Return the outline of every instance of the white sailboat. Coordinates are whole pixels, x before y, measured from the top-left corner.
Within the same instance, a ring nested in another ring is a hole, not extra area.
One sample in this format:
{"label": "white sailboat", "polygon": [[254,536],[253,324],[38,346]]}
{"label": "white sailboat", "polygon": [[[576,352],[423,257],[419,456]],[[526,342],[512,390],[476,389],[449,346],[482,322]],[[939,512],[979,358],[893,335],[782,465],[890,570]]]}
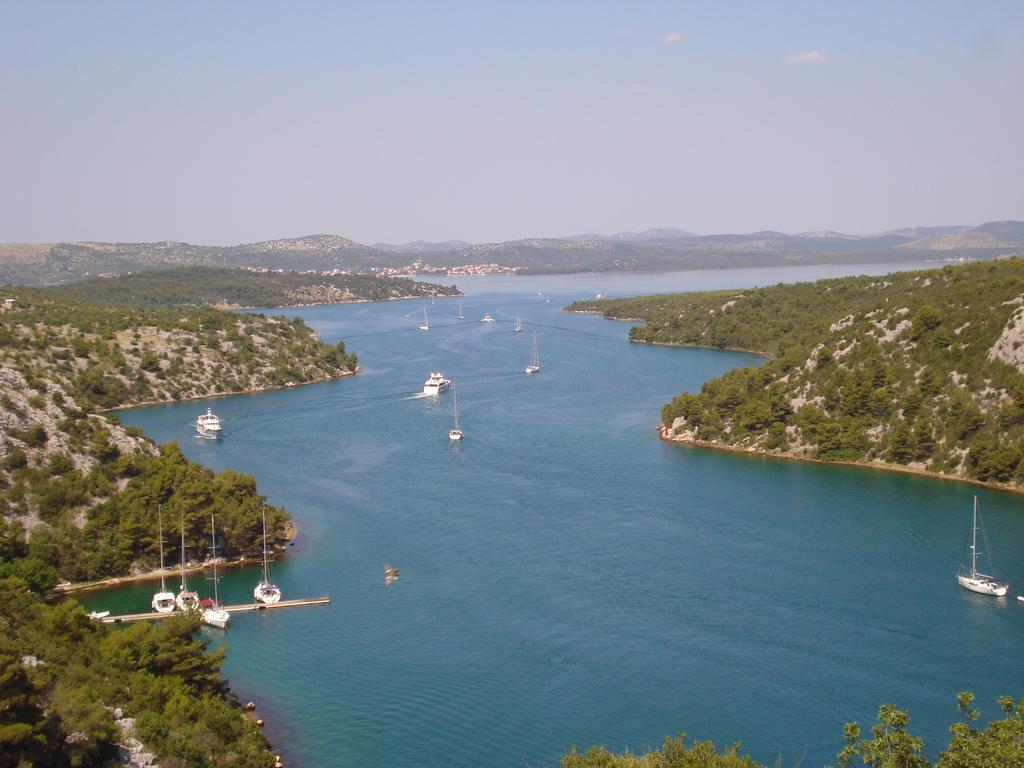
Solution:
{"label": "white sailboat", "polygon": [[273,604],[279,602],[281,598],[281,590],[270,581],[268,559],[265,506],[264,504],[263,513],[263,567],[261,579],[255,587],[253,593],[254,598],[257,602],[267,604]]}
{"label": "white sailboat", "polygon": [[160,571],[161,587],[159,592],[154,594],[151,603],[154,612],[161,613],[172,613],[176,606],[175,597],[174,593],[167,590],[164,571],[164,559],[162,529],[162,505],[158,505],[158,527],[160,562]]}
{"label": "white sailboat", "polygon": [[424,331],[429,331],[429,326],[426,309],[424,307],[423,314],[423,324],[419,325],[419,330]]}
{"label": "white sailboat", "polygon": [[459,303],[459,309],[458,320],[463,320],[464,318],[462,300],[460,296]]}
{"label": "white sailboat", "polygon": [[515,327],[514,331],[518,333],[522,331],[522,326],[519,315],[516,315]]}
{"label": "white sailboat", "polygon": [[[974,503],[971,546],[971,563],[969,571],[962,563],[957,574],[958,583],[964,588],[977,593],[996,596],[1005,596],[1008,590],[1008,582],[999,578],[982,573],[977,570],[977,558],[979,553],[977,547],[977,533],[980,528],[984,539],[984,532],[979,522],[979,515],[977,498],[975,495]],[[991,560],[989,564],[991,570]]]}
{"label": "white sailboat", "polygon": [[178,608],[183,611],[188,611],[196,609],[199,603],[199,598],[196,592],[188,590],[186,576],[186,555],[185,536],[184,517],[182,513],[181,526],[181,580],[180,589],[175,599],[175,602]]}
{"label": "white sailboat", "polygon": [[453,428],[449,430],[448,436],[451,441],[460,441],[463,437],[463,431],[459,428],[457,404],[457,393],[453,384],[452,390],[453,394]]}
{"label": "white sailboat", "polygon": [[536,333],[534,331],[533,346],[533,355],[531,363],[523,371],[527,374],[533,374],[539,372],[540,368],[539,356]]}
{"label": "white sailboat", "polygon": [[214,596],[212,601],[204,600],[204,607],[202,615],[202,623],[224,629],[230,621],[230,615],[219,602],[217,567],[215,528],[215,520],[211,514],[211,551],[214,571],[213,576]]}

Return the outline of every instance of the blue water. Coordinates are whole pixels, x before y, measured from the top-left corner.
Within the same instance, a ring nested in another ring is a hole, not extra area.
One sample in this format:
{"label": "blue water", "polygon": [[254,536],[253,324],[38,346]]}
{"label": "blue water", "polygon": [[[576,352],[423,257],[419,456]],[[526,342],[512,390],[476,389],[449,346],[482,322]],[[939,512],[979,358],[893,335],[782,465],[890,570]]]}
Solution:
{"label": "blue water", "polygon": [[[365,367],[361,376],[290,390],[130,411],[121,416],[159,441],[177,440],[189,456],[213,468],[251,472],[274,503],[286,505],[299,526],[297,543],[273,571],[287,598],[330,594],[331,605],[233,617],[225,672],[243,698],[254,699],[286,764],[313,766],[552,765],[572,745],[642,750],[679,731],[726,744],[738,739],[759,760],[816,766],[835,759],[846,720],[868,721],[885,701],[911,709],[911,730],[926,737],[932,754],[945,743],[958,690],[975,690],[985,714],[994,714],[996,695],[1024,693],[1019,652],[1024,603],[975,596],[957,587],[953,578],[970,524],[971,496],[978,493],[999,571],[1024,589],[1024,568],[1015,554],[1024,532],[1021,498],[955,484],[870,471],[746,457],[662,443],[654,432],[662,403],[735,366],[760,363],[748,354],[628,345],[626,324],[558,312],[571,299],[688,288],[734,287],[842,273],[819,268],[677,274],[465,279],[464,322],[456,321],[457,300],[326,306],[295,310],[329,342],[344,338]],[[431,369],[456,379],[465,441],[450,445],[451,396],[416,397]],[[153,588],[139,586],[91,596],[91,606],[143,611]],[[216,444],[192,437],[189,423],[208,403],[226,421],[227,437]],[[230,571],[221,585],[227,602],[245,601],[258,574],[250,569]],[[534,330],[539,339],[542,373],[524,376]],[[385,589],[383,563],[400,567],[401,580]],[[430,315],[430,333],[416,332],[425,305]],[[517,312],[526,331],[511,330]],[[479,323],[486,311],[500,322]]]}

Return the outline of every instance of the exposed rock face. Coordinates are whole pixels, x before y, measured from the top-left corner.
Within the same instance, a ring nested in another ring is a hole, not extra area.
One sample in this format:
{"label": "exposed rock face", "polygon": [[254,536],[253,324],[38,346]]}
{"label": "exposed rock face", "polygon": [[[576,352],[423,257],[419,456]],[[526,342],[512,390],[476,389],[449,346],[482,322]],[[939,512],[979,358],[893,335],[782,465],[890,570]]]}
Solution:
{"label": "exposed rock face", "polygon": [[1013,312],[1001,334],[990,350],[988,356],[989,361],[999,360],[1013,366],[1020,372],[1024,372],[1024,307],[1020,307]]}
{"label": "exposed rock face", "polygon": [[159,763],[155,755],[146,751],[144,745],[137,739],[135,734],[134,719],[120,716],[122,710],[118,709],[114,710],[115,723],[121,734],[121,740],[117,746],[119,764],[130,768],[159,768]]}

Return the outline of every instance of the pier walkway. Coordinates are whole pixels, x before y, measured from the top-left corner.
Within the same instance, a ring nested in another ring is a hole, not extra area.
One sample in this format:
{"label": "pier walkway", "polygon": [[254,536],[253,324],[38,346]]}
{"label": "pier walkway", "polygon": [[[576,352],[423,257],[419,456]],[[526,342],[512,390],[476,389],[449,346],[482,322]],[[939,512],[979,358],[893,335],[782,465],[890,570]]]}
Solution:
{"label": "pier walkway", "polygon": [[[331,599],[327,596],[301,599],[282,600],[276,603],[268,604],[258,603],[231,605],[222,606],[229,613],[235,613],[261,611],[275,609],[328,604]],[[172,616],[181,615],[179,611],[168,613],[162,613],[152,612],[102,617],[102,622],[108,624],[124,623],[140,621],[164,619]]]}

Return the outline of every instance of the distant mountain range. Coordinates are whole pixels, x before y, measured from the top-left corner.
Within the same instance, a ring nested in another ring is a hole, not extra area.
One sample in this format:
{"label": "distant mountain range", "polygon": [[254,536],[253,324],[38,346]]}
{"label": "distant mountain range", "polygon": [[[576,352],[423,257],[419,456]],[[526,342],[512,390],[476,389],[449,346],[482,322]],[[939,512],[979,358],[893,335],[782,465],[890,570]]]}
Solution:
{"label": "distant mountain range", "polygon": [[290,270],[337,270],[412,274],[509,272],[532,273],[567,273],[591,271],[646,271],[832,263],[872,263],[991,258],[1024,252],[1024,222],[1010,220],[971,226],[915,227],[868,235],[852,235],[829,231],[789,234],[773,231],[738,234],[699,235],[680,229],[664,228],[607,235],[587,233],[564,238],[530,238],[504,242],[472,244],[462,240],[365,245],[343,237],[325,234],[224,247],[166,241],[153,243],[110,243],[0,244],[0,284],[61,284],[93,277],[180,266],[253,267]]}

